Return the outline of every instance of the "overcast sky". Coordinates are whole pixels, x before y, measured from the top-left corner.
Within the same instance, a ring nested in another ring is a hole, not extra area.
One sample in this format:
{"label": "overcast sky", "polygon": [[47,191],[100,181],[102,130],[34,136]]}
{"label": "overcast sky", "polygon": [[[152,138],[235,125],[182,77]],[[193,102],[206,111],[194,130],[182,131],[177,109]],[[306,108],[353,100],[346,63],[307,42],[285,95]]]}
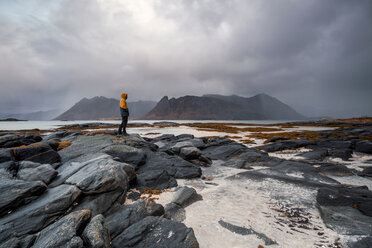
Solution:
{"label": "overcast sky", "polygon": [[0,0],[0,112],[26,112],[58,108],[67,109],[83,97],[103,96],[119,98],[122,91],[129,92],[129,100],[158,100],[165,95],[172,97],[213,93],[231,95],[252,96],[259,93],[267,93],[290,105],[305,115],[327,115],[338,117],[372,115],[372,1],[368,0],[295,0],[278,0],[272,1],[250,0],[55,0]]}

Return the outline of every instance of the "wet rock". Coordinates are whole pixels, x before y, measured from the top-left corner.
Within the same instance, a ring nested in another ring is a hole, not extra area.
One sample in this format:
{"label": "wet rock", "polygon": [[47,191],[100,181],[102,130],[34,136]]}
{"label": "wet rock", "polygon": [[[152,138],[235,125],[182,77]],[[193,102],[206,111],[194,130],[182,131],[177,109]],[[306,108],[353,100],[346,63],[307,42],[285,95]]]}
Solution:
{"label": "wet rock", "polygon": [[364,140],[366,141],[361,141],[356,143],[355,151],[365,153],[372,154],[372,142],[370,141],[368,141]]}
{"label": "wet rock", "polygon": [[175,192],[175,193],[172,200],[172,203],[174,203],[182,207],[186,207],[197,201],[202,200],[202,196],[198,194],[197,193],[195,189],[190,187],[185,186],[180,188]]}
{"label": "wet rock", "polygon": [[84,195],[84,197],[79,201],[78,205],[73,208],[74,211],[78,210],[87,209],[91,211],[93,216],[100,214],[105,214],[116,209],[125,202],[126,195],[126,191],[120,188],[116,189],[116,190],[99,194]]}
{"label": "wet rock", "polygon": [[12,238],[8,240],[3,243],[0,244],[0,248],[18,248],[20,244],[20,240],[19,239],[14,237],[15,238]]}
{"label": "wet rock", "polygon": [[222,160],[226,160],[234,156],[238,156],[239,155],[247,150],[247,147],[241,144],[234,142],[232,143],[231,143],[219,146],[211,146],[203,150],[202,151],[203,156],[205,156],[213,160],[218,160],[216,159]]}
{"label": "wet rock", "polygon": [[189,162],[190,162],[196,165],[204,167],[210,167],[212,164],[212,160],[208,158],[201,155],[201,156],[197,157],[199,158],[189,160]]}
{"label": "wet rock", "polygon": [[184,147],[180,149],[180,151],[179,156],[183,158],[184,159],[189,160],[196,159],[201,156],[201,152],[198,148],[194,147]]}
{"label": "wet rock", "polygon": [[100,157],[95,160],[93,160],[66,180],[66,183],[75,185],[86,194],[94,194],[112,191],[119,188],[126,192],[128,185],[128,177],[124,171],[122,163],[117,162],[107,157],[106,158]]}
{"label": "wet rock", "polygon": [[42,194],[47,188],[45,184],[39,181],[35,182],[28,182],[21,180],[10,179],[2,178],[0,181],[0,192],[1,196],[0,209],[0,216],[5,215],[9,210],[13,210],[19,206],[24,204],[28,202],[33,196],[38,196]]}
{"label": "wet rock", "polygon": [[357,209],[365,215],[372,217],[372,192],[367,189],[363,188],[357,188],[340,187],[336,188],[320,188],[318,191],[317,197],[316,199],[318,204],[322,206],[347,206],[351,208]]}
{"label": "wet rock", "polygon": [[350,149],[330,149],[328,153],[329,153],[329,156],[337,158],[340,158],[345,161],[350,160],[348,159],[352,157],[352,150]]}
{"label": "wet rock", "polygon": [[368,248],[372,247],[372,237],[363,237],[356,241],[351,241],[347,242],[347,247],[352,248]]}
{"label": "wet rock", "polygon": [[300,139],[302,140],[286,140],[278,142],[271,144],[266,145],[261,149],[267,152],[273,152],[285,150],[290,149],[294,149],[298,148],[303,147],[314,145],[316,144],[316,142],[305,139]]}
{"label": "wet rock", "polygon": [[103,150],[103,152],[108,154],[115,158],[117,158],[118,161],[127,163],[134,166],[136,168],[146,162],[146,153],[142,150],[132,147],[125,145],[114,145],[108,147]]}
{"label": "wet rock", "polygon": [[146,164],[140,167],[138,171],[140,175],[144,173],[150,173],[154,170],[162,170],[167,171],[168,175],[178,179],[184,179],[197,178],[201,176],[201,171],[200,167],[188,162],[177,156],[172,156],[167,154],[163,152],[156,152],[158,153],[148,152],[148,158]]}
{"label": "wet rock", "polygon": [[337,181],[325,176],[320,174],[316,168],[311,165],[307,163],[294,161],[284,161],[271,168],[251,171],[242,172],[232,177],[228,177],[228,179],[233,180],[240,180],[249,179],[259,181],[269,178],[292,184],[299,185],[303,187],[318,188],[324,186],[328,184],[338,184]]}
{"label": "wet rock", "polygon": [[6,162],[0,163],[0,171],[1,171],[3,175],[8,175],[5,177],[9,178],[12,178],[16,176],[18,171],[18,163],[16,163],[12,161],[8,161]]}
{"label": "wet rock", "polygon": [[60,162],[61,159],[58,153],[52,149],[49,150],[35,155],[27,158],[26,160],[44,164],[52,164]]}
{"label": "wet rock", "polygon": [[177,186],[177,182],[173,176],[169,175],[167,171],[165,170],[149,170],[149,171],[142,173],[137,176],[137,184],[139,189],[142,189],[147,187],[153,189],[164,189],[171,188]]}
{"label": "wet rock", "polygon": [[158,150],[158,146],[154,144],[143,139],[140,135],[136,134],[130,134],[130,135],[122,137],[122,142],[127,145],[133,147],[138,148],[142,149],[140,148],[148,149],[152,151],[156,151]]}
{"label": "wet rock", "polygon": [[13,160],[13,154],[12,149],[0,149],[0,163],[1,163]]}
{"label": "wet rock", "polygon": [[18,178],[27,181],[41,181],[45,183],[45,184],[49,184],[57,175],[58,174],[57,172],[51,165],[47,164],[42,164],[36,163],[29,161],[23,161],[19,163],[19,169],[17,175]]}
{"label": "wet rock", "polygon": [[112,248],[121,247],[121,248],[128,247],[149,247],[155,244],[158,247],[177,247],[181,248],[185,247],[190,248],[198,248],[199,246],[192,229],[187,227],[183,224],[178,222],[174,222],[164,218],[149,216],[129,227],[112,241]]}
{"label": "wet rock", "polygon": [[179,205],[174,203],[169,203],[164,206],[165,212],[164,217],[173,221],[181,222],[186,219],[185,209]]}
{"label": "wet rock", "polygon": [[372,167],[367,167],[363,169],[363,171],[358,173],[359,176],[368,177],[372,177]]}
{"label": "wet rock", "polygon": [[40,144],[42,145],[51,147],[54,151],[57,151],[59,146],[59,141],[61,140],[47,140],[49,141],[44,141]]}
{"label": "wet rock", "polygon": [[127,228],[131,225],[143,219],[148,216],[160,216],[164,214],[164,210],[163,206],[150,201],[143,200],[139,200],[134,203],[130,205],[125,205],[121,206],[118,210],[107,216],[106,220],[106,224],[110,234],[112,240],[121,233]]}
{"label": "wet rock", "polygon": [[195,147],[193,143],[189,141],[180,141],[182,142],[177,142],[176,144],[171,147],[171,149],[175,154],[179,154],[181,149],[187,147]]}
{"label": "wet rock", "polygon": [[36,235],[28,235],[20,239],[20,245],[18,245],[22,248],[28,248],[32,247],[32,246],[34,243],[37,237]]}
{"label": "wet rock", "polygon": [[323,160],[328,154],[328,150],[323,148],[319,148],[312,151],[302,153],[296,156],[300,156],[306,159],[311,160]]}
{"label": "wet rock", "polygon": [[36,240],[33,246],[35,248],[70,247],[83,247],[83,241],[78,235],[82,227],[90,220],[91,214],[89,210],[83,210],[74,212],[62,218],[55,223],[42,230]]}
{"label": "wet rock", "polygon": [[270,157],[267,153],[253,149],[247,149],[246,151],[237,156],[234,156],[222,164],[222,166],[226,166],[231,167],[245,169],[252,169],[251,165],[252,166],[260,166],[271,167],[279,164],[282,160],[274,157]]}
{"label": "wet rock", "polygon": [[52,140],[56,139],[60,139],[69,135],[70,134],[72,133],[68,131],[57,131],[59,132],[55,132],[45,136],[43,138],[44,141]]}
{"label": "wet rock", "polygon": [[269,238],[264,234],[263,233],[259,233],[255,231],[251,228],[242,227],[220,220],[218,223],[223,227],[234,233],[241,235],[249,235],[253,234],[257,236],[258,238],[263,240],[265,244],[266,245],[270,245],[277,244],[275,241]]}
{"label": "wet rock", "polygon": [[[34,233],[39,231],[51,223],[66,211],[82,192],[75,186],[71,185],[61,185],[57,187],[48,189],[45,193],[36,200],[20,208],[16,211],[0,219],[0,230],[3,225],[10,227],[7,229],[18,234],[19,235],[24,235],[30,233]],[[36,182],[27,182],[31,184]]]}
{"label": "wet rock", "polygon": [[334,149],[351,149],[352,147],[352,143],[350,141],[340,140],[322,140],[324,141],[320,141],[316,144],[320,147],[322,147]]}
{"label": "wet rock", "polygon": [[319,167],[318,168],[320,173],[327,175],[344,176],[349,176],[353,174],[351,170],[346,167],[345,165],[337,164],[323,164]]}
{"label": "wet rock", "polygon": [[82,237],[84,241],[88,248],[110,248],[110,238],[109,233],[106,226],[105,225],[105,219],[103,215],[96,215],[89,223],[84,230],[82,234]]}
{"label": "wet rock", "polygon": [[372,218],[364,215],[356,209],[350,207],[340,206],[325,206],[319,205],[318,208],[323,221],[326,226],[339,234],[348,235],[372,235]]}
{"label": "wet rock", "polygon": [[[70,146],[59,151],[59,153],[62,159],[62,163],[66,163],[67,161],[74,160],[74,162],[79,162],[86,161],[86,157],[101,153],[101,151],[112,144],[112,138],[107,135],[95,135],[93,136],[79,135],[77,136],[70,136],[64,139],[72,142]],[[79,160],[79,156],[81,159],[83,160]]]}

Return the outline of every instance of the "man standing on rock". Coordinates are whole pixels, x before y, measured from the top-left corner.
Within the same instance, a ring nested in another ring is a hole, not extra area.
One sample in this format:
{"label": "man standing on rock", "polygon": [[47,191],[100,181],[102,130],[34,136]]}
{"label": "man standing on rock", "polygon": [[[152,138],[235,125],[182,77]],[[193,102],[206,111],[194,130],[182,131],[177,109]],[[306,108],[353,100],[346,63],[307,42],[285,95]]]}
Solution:
{"label": "man standing on rock", "polygon": [[120,113],[122,118],[122,122],[120,126],[119,127],[118,133],[119,135],[123,134],[124,135],[128,135],[126,131],[127,121],[128,123],[129,112],[127,102],[126,103],[128,93],[123,93],[121,94],[120,109]]}

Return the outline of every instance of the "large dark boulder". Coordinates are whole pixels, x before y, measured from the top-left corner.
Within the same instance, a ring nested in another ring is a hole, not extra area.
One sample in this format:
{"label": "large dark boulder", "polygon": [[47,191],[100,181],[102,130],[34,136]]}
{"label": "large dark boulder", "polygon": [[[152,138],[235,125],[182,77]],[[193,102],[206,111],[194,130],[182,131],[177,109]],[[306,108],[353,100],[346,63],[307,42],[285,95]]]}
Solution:
{"label": "large dark boulder", "polygon": [[105,224],[105,219],[103,215],[95,215],[97,216],[93,217],[82,233],[82,237],[87,247],[88,248],[110,248],[110,238],[109,233]]}
{"label": "large dark boulder", "polygon": [[322,206],[347,206],[351,208],[357,209],[365,215],[372,217],[372,192],[367,189],[363,188],[354,188],[341,187],[337,188],[320,188],[318,191],[317,197],[316,199],[318,204]]}
{"label": "large dark boulder", "polygon": [[372,154],[372,143],[371,141],[363,140],[365,141],[360,141],[356,143],[355,151],[365,153]]}
{"label": "large dark boulder", "polygon": [[372,167],[367,167],[363,169],[363,171],[358,173],[359,176],[368,177],[372,177]]}
{"label": "large dark boulder", "polygon": [[149,173],[154,170],[162,170],[167,171],[168,175],[178,179],[184,179],[197,178],[201,176],[201,169],[200,167],[189,162],[177,156],[172,156],[162,152],[152,153],[154,152],[148,152],[148,158],[146,164],[140,167],[138,171],[140,174],[139,176],[144,173]]}
{"label": "large dark boulder", "polygon": [[163,206],[150,201],[144,200],[139,200],[134,203],[130,205],[125,205],[121,206],[118,210],[107,216],[106,220],[106,224],[110,234],[112,240],[121,233],[127,228],[131,225],[143,219],[148,216],[160,216],[164,214],[164,210]]}
{"label": "large dark boulder", "polygon": [[[50,224],[65,212],[73,203],[82,192],[74,185],[61,185],[57,187],[48,189],[45,193],[36,200],[24,206],[0,219],[0,231],[2,226],[7,226],[6,232],[14,232],[20,236],[30,233],[34,233],[39,231]],[[35,182],[27,182],[31,184]]]}
{"label": "large dark boulder", "polygon": [[239,155],[238,156],[234,156],[223,163],[220,165],[231,167],[245,169],[252,169],[251,165],[252,166],[260,166],[271,167],[279,164],[282,160],[278,158],[272,157],[270,157],[267,153],[254,149],[249,149],[248,147],[248,149]]}
{"label": "large dark boulder", "polygon": [[306,159],[311,160],[320,160],[320,161],[324,159],[328,154],[328,149],[323,148],[320,148],[307,152],[302,153],[298,155]]}
{"label": "large dark boulder", "polygon": [[0,216],[5,215],[9,210],[13,210],[18,207],[28,202],[32,197],[41,195],[47,188],[45,184],[39,181],[33,182],[28,182],[21,180],[10,179],[2,178],[0,181],[0,198],[2,199],[0,203]]}
{"label": "large dark boulder", "polygon": [[340,164],[335,164],[327,163],[319,166],[318,169],[320,173],[326,175],[345,176],[349,176],[353,175],[353,172],[348,168],[344,165]]}
{"label": "large dark boulder", "polygon": [[29,146],[27,147],[14,149],[14,152],[16,160],[20,161],[22,160],[26,160],[44,164],[52,164],[60,161],[60,157],[58,153],[49,146],[41,145],[32,145],[34,146]]}
{"label": "large dark boulder", "polygon": [[352,143],[351,141],[339,140],[322,140],[324,141],[320,141],[316,144],[320,147],[328,148],[333,149],[351,149],[352,147]]}
{"label": "large dark boulder", "polygon": [[352,149],[346,148],[344,149],[330,149],[328,152],[329,156],[337,158],[340,158],[345,161],[349,160],[352,156]]}
{"label": "large dark boulder", "polygon": [[88,222],[91,217],[91,214],[89,210],[79,210],[81,211],[74,212],[62,218],[56,222],[41,231],[34,244],[32,248],[52,248],[56,247],[67,248],[78,248],[83,247],[83,240],[78,236],[81,228]]}
{"label": "large dark boulder", "polygon": [[57,175],[58,174],[57,172],[51,165],[47,164],[41,164],[29,161],[23,161],[19,163],[19,167],[17,175],[18,178],[27,181],[41,181],[45,183],[45,184],[49,184]]}
{"label": "large dark boulder", "polygon": [[71,176],[66,181],[67,184],[71,184],[75,185],[86,194],[94,194],[112,191],[117,189],[121,189],[122,191],[126,191],[128,187],[128,177],[123,168],[123,164],[106,157],[101,157],[97,159],[92,161]]}
{"label": "large dark boulder", "polygon": [[197,193],[195,189],[190,187],[184,186],[185,187],[180,187],[175,193],[173,197],[172,202],[182,207],[186,207],[197,201],[202,200],[202,196],[198,194]]}
{"label": "large dark boulder", "polygon": [[102,151],[112,156],[113,158],[118,160],[118,161],[127,163],[134,166],[136,168],[138,168],[138,166],[143,165],[146,161],[146,154],[143,150],[125,145],[115,145],[107,147]]}
{"label": "large dark boulder", "polygon": [[[63,140],[72,142],[70,146],[59,151],[62,161],[62,163],[66,163],[67,161],[74,160],[74,162],[81,162],[86,161],[86,157],[98,154],[104,149],[109,146],[113,145],[112,137],[108,135],[95,135],[93,136],[79,135],[77,136],[68,136]],[[81,160],[78,159],[81,158]]]}
{"label": "large dark boulder", "polygon": [[139,247],[167,247],[190,248],[198,248],[199,246],[192,229],[187,227],[183,224],[178,222],[174,222],[164,218],[150,216],[132,225],[114,239],[112,241],[112,248]]}
{"label": "large dark boulder", "polygon": [[290,149],[295,149],[308,146],[312,146],[316,144],[316,142],[305,139],[302,139],[298,140],[286,140],[266,145],[261,149],[267,152],[273,152],[285,150]]}
{"label": "large dark boulder", "polygon": [[171,188],[177,186],[177,182],[174,176],[169,175],[168,171],[166,170],[158,170],[154,169],[154,170],[145,171],[137,176],[137,188],[141,189],[145,188],[158,189],[164,189]]}
{"label": "large dark boulder", "polygon": [[1,163],[13,160],[14,156],[13,155],[12,149],[0,149],[0,163]]}
{"label": "large dark boulder", "polygon": [[219,159],[220,160],[226,160],[234,156],[237,156],[244,152],[248,149],[247,147],[243,145],[238,143],[233,142],[224,145],[216,146],[212,146],[208,147],[203,150],[202,151],[203,156],[205,156],[215,160]]}
{"label": "large dark boulder", "polygon": [[78,210],[87,209],[91,210],[93,216],[100,214],[105,214],[114,210],[121,206],[125,202],[126,196],[126,190],[119,188],[113,191],[98,194],[94,194],[84,195],[84,196],[73,209],[74,211]]}

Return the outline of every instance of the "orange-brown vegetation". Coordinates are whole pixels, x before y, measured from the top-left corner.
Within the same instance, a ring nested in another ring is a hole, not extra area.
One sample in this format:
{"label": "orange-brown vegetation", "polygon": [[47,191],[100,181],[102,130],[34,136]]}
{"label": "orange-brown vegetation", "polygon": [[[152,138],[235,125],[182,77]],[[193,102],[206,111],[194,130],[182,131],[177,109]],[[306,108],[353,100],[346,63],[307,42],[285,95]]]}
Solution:
{"label": "orange-brown vegetation", "polygon": [[240,141],[243,143],[246,144],[250,144],[254,141],[249,139],[248,139],[244,139]]}
{"label": "orange-brown vegetation", "polygon": [[59,143],[57,150],[58,150],[58,151],[68,147],[72,144],[71,143],[70,141],[62,141],[57,143]]}
{"label": "orange-brown vegetation", "polygon": [[39,146],[42,144],[38,142],[39,143],[35,143],[25,146],[27,145],[23,145],[18,147],[13,148],[13,154],[16,154],[16,151],[21,148],[24,148],[34,146]]}
{"label": "orange-brown vegetation", "polygon": [[328,120],[326,121],[337,122],[354,123],[372,123],[372,117],[358,117],[360,118],[356,118],[340,119]]}
{"label": "orange-brown vegetation", "polygon": [[315,132],[311,131],[296,131],[292,132],[288,132],[272,133],[262,133],[260,132],[245,136],[249,138],[264,139],[266,144],[268,141],[269,143],[269,139],[275,137],[280,137],[289,139],[293,140],[302,139],[316,140],[320,140],[319,134]]}
{"label": "orange-brown vegetation", "polygon": [[160,199],[158,198],[153,196],[155,195],[159,195],[164,192],[170,192],[170,190],[155,190],[150,188],[146,188],[142,190],[141,193],[142,196],[139,198],[146,200],[154,202],[154,201]]}

